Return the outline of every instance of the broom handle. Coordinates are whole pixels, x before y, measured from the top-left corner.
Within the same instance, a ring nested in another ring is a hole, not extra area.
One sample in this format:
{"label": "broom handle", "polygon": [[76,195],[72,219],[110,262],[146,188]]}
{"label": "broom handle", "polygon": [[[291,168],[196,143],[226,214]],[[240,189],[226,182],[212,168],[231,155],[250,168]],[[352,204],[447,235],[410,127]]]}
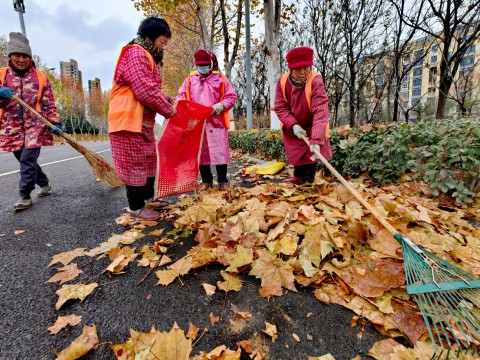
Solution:
{"label": "broom handle", "polygon": [[[321,161],[334,175],[350,192],[379,222],[393,235],[398,234],[394,227],[387,222],[384,217],[379,214],[353,187],[345,178],[340,175],[336,170],[323,156],[318,150],[314,149],[315,154]],[[309,140],[305,135],[301,135],[306,144],[310,146]]]}
{"label": "broom handle", "polygon": [[60,135],[61,136],[71,141],[75,142],[75,140],[54,125],[45,118],[35,109],[30,106],[20,98],[13,94],[12,98],[35,115],[48,127],[53,130],[57,130]]}

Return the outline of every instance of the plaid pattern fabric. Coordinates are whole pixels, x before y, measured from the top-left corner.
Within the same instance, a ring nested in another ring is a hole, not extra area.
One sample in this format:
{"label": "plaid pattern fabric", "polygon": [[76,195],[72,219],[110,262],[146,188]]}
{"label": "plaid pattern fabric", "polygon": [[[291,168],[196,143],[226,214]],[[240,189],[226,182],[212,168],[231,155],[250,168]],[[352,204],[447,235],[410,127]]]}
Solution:
{"label": "plaid pattern fabric", "polygon": [[[49,129],[33,114],[28,110],[23,108],[15,100],[9,99],[0,99],[0,108],[4,109],[3,117],[0,121],[0,152],[11,152],[20,150],[24,148],[30,149],[53,145],[53,137]],[[14,90],[14,94],[20,98],[33,108],[36,108],[38,96],[39,83],[34,64],[31,68],[23,77],[17,74],[9,67],[7,71],[4,85]],[[42,114],[46,119],[52,123],[59,123],[60,120],[57,111],[54,96],[48,78],[43,89],[41,102]]]}
{"label": "plaid pattern fabric", "polygon": [[128,185],[135,186],[144,186],[148,177],[155,177],[156,173],[157,156],[156,154],[155,139],[152,131],[147,137],[141,134],[123,131],[110,134],[110,140],[112,155],[120,180]]}
{"label": "plaid pattern fabric", "polygon": [[158,67],[154,67],[153,73],[146,54],[143,50],[136,47],[133,47],[126,51],[118,67],[115,77],[115,82],[121,84],[128,84],[138,101],[145,106],[143,116],[142,133],[137,133],[122,131],[110,134],[110,140],[112,155],[119,177],[125,184],[133,186],[144,186],[148,177],[155,177],[157,160],[155,136],[153,132],[156,112],[168,119],[175,112],[171,104],[171,98],[162,93],[162,81]]}

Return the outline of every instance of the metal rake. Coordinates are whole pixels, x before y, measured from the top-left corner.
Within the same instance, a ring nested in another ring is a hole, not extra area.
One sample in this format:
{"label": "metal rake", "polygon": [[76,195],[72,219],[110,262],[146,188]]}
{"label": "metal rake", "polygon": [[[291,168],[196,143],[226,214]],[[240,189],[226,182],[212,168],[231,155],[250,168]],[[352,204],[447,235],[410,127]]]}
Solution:
{"label": "metal rake", "polygon": [[[434,346],[434,354],[432,358],[440,358],[445,351],[447,358],[452,350],[456,348],[457,356],[462,349],[476,353],[480,342],[480,281],[470,274],[417,245],[407,238],[399,234],[352,186],[348,181],[344,179],[328,161],[315,148],[314,153],[332,173],[349,191],[393,236],[402,246],[407,287],[407,291],[415,300],[421,312]],[[302,136],[304,141],[309,145],[308,137]]]}

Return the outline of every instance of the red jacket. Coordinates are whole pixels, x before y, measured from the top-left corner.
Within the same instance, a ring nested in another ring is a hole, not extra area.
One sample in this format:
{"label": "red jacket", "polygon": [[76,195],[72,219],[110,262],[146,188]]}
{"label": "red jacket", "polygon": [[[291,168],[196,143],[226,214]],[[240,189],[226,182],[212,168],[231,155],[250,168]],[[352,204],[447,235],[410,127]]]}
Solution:
{"label": "red jacket", "polygon": [[275,97],[274,110],[282,123],[283,142],[288,160],[292,165],[301,165],[319,162],[319,160],[313,161],[309,159],[313,154],[303,140],[296,137],[292,131],[292,127],[296,124],[300,125],[306,131],[311,143],[320,145],[320,153],[327,159],[331,158],[333,155],[330,143],[326,136],[326,132],[328,121],[328,99],[322,78],[318,76],[313,79],[312,84],[311,111],[310,111],[305,94],[305,87],[294,87],[289,80],[287,81],[285,91],[288,103],[285,102],[279,79],[277,83]]}

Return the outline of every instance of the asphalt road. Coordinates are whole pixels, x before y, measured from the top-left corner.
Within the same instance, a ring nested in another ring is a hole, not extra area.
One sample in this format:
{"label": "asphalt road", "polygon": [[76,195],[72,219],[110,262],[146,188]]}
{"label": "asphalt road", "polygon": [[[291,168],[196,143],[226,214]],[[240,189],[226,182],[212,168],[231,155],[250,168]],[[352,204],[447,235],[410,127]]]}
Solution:
{"label": "asphalt road", "polygon": [[[105,241],[114,233],[123,233],[125,229],[114,222],[127,205],[124,188],[112,189],[96,181],[87,161],[68,145],[42,148],[39,162],[49,177],[53,188],[50,196],[42,198],[33,197],[34,205],[30,210],[13,214],[12,207],[17,198],[19,174],[15,172],[19,167],[12,153],[0,153],[0,320],[1,338],[0,359],[55,359],[55,354],[69,345],[81,332],[81,324],[51,336],[46,329],[53,324],[58,316],[75,314],[83,317],[82,324],[96,325],[101,342],[124,343],[130,336],[129,328],[146,332],[153,326],[158,330],[169,331],[175,322],[186,332],[190,322],[201,329],[208,327],[209,331],[193,349],[192,356],[202,351],[209,351],[220,345],[232,347],[241,340],[255,339],[269,350],[269,359],[305,359],[330,353],[338,360],[348,360],[360,355],[363,360],[371,346],[382,337],[368,324],[365,329],[351,327],[350,323],[353,313],[338,306],[327,306],[317,301],[308,289],[267,300],[258,295],[259,281],[244,276],[244,288],[238,293],[229,293],[227,299],[222,291],[211,297],[205,295],[201,283],[215,284],[221,280],[219,265],[199,269],[183,278],[184,286],[177,281],[167,287],[155,286],[157,279],[153,272],[140,287],[135,285],[145,274],[146,269],[131,265],[125,275],[113,278],[102,275],[96,280],[101,286],[83,301],[69,302],[58,311],[54,311],[59,285],[45,282],[56,273],[56,266],[48,267],[53,255],[80,247],[90,249]],[[84,281],[101,272],[109,263],[108,259],[93,260],[86,257],[74,260],[84,272],[73,283]],[[234,328],[228,320],[233,318],[235,311],[245,311],[253,314],[252,319],[242,328]],[[180,258],[194,243],[191,237],[172,245],[171,254],[174,260]],[[98,349],[82,359],[116,359],[108,344],[102,344]],[[102,156],[111,161],[108,142],[86,143],[89,149],[101,152]],[[279,337],[275,343],[260,331],[265,328],[264,320],[277,326]],[[223,321],[212,326],[209,317],[210,312],[223,315]],[[152,238],[147,236],[132,244],[139,249]],[[171,223],[163,222],[154,228],[172,228]],[[293,332],[301,338],[299,343],[292,337]],[[312,336],[314,340],[307,340],[307,334]],[[15,236],[17,230],[25,231]]]}

